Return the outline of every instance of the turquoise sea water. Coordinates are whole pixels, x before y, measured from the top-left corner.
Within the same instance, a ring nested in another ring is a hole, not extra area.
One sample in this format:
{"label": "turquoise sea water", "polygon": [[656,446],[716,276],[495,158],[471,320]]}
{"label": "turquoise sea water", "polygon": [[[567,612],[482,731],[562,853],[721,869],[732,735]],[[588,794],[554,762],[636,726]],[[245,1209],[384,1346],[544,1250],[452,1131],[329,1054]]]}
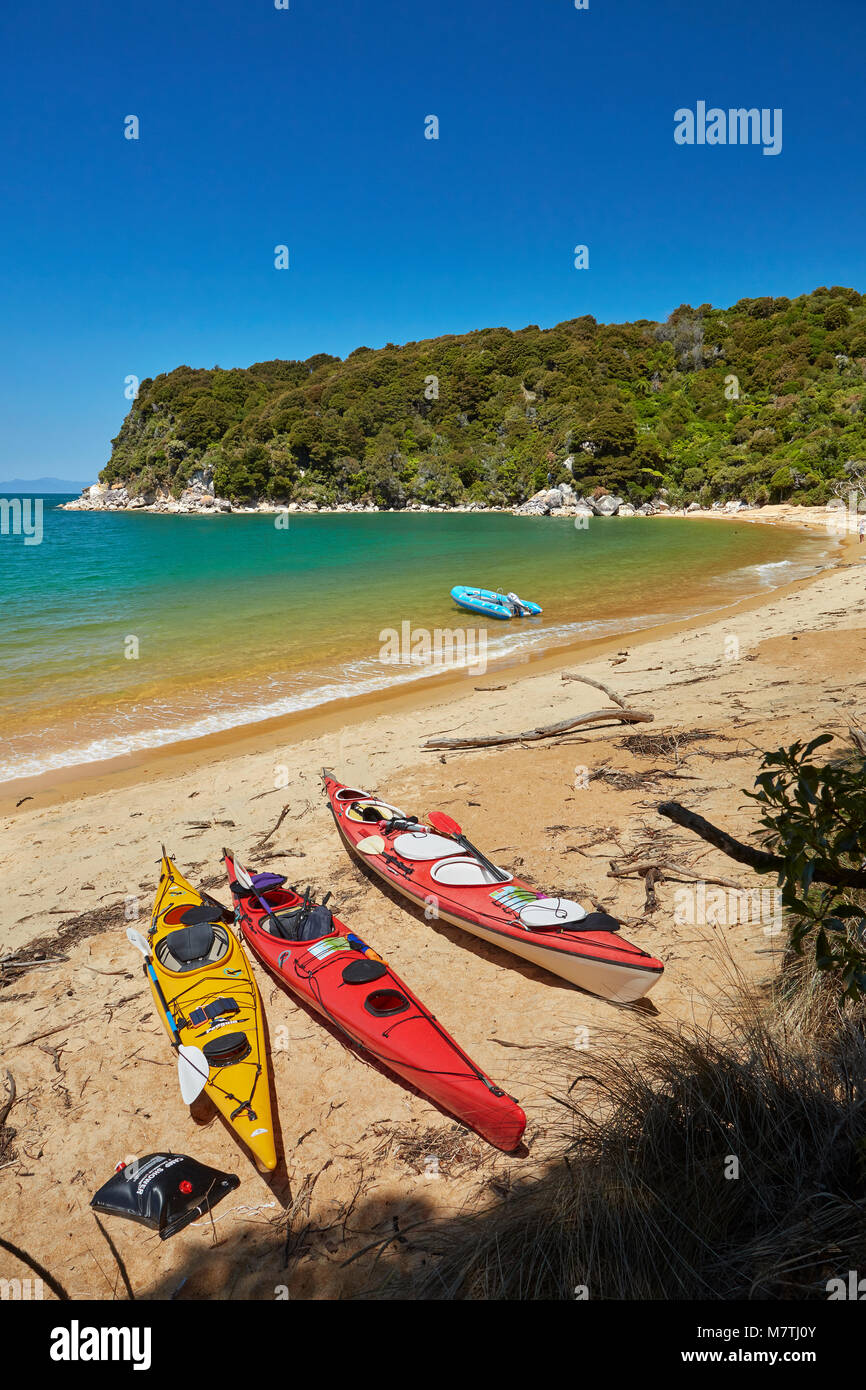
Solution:
{"label": "turquoise sea water", "polygon": [[[429,674],[430,666],[381,660],[387,629],[485,631],[488,657],[528,655],[548,647],[711,609],[820,567],[828,540],[735,521],[593,519],[585,530],[566,518],[533,519],[491,514],[292,514],[285,529],[267,515],[192,516],[61,512],[52,497],[44,503],[42,544],[25,546],[21,536],[0,535],[0,716],[4,730],[0,780],[106,758],[290,712]],[[542,618],[506,623],[482,620],[455,608],[448,593],[455,583],[513,590],[542,604]]]}

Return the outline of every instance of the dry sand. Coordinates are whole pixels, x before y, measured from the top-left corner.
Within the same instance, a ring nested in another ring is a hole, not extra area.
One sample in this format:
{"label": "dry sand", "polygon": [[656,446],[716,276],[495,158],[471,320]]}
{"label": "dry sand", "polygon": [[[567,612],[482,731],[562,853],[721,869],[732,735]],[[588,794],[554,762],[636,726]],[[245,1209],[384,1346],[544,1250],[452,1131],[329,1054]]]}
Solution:
{"label": "dry sand", "polygon": [[[102,1217],[138,1297],[218,1298],[335,1297],[367,1286],[376,1249],[412,1261],[412,1224],[486,1202],[531,1171],[556,1142],[564,1113],[552,1096],[571,1080],[552,1066],[550,1046],[591,1049],[610,1027],[639,1028],[646,1015],[708,1019],[725,991],[731,961],[750,979],[770,973],[780,941],[754,920],[713,927],[674,924],[677,883],[659,883],[657,909],[646,913],[644,881],[609,877],[609,864],[647,843],[705,875],[731,878],[747,889],[769,885],[657,815],[658,801],[677,799],[744,839],[754,832],[757,814],[740,789],[751,787],[763,749],[866,720],[866,549],[850,539],[823,574],[692,622],[445,684],[146,758],[93,773],[2,789],[0,1074],[14,1077],[16,1099],[0,1137],[0,1233],[42,1262],[75,1298],[126,1298],[117,1263],[88,1206],[119,1159],[169,1148],[238,1174],[242,1184],[206,1220],[168,1241],[119,1218]],[[148,919],[161,841],[184,872],[228,901],[219,858],[225,843],[256,867],[271,867],[333,896],[337,913],[387,959],[483,1068],[522,1102],[528,1117],[526,1153],[504,1157],[347,1048],[257,967],[272,1048],[273,1084],[283,1157],[276,1175],[265,1181],[218,1117],[190,1113],[179,1095],[171,1053],[124,929],[131,915]],[[665,960],[666,972],[648,1000],[628,1012],[598,1000],[445,924],[429,924],[385,895],[342,850],[320,789],[321,765],[415,813],[440,808],[453,814],[476,842],[536,884],[602,905],[626,922],[625,934]],[[423,750],[427,738],[517,731],[564,719],[607,703],[597,690],[561,679],[563,668],[599,679],[655,721],[628,729],[615,722],[553,741],[443,754]],[[779,508],[760,513],[783,524],[825,525],[826,515]],[[667,747],[641,754],[622,746],[628,734],[673,736]],[[0,1251],[0,1278],[26,1277],[29,1270]],[[21,953],[62,959],[17,967],[8,957]]]}

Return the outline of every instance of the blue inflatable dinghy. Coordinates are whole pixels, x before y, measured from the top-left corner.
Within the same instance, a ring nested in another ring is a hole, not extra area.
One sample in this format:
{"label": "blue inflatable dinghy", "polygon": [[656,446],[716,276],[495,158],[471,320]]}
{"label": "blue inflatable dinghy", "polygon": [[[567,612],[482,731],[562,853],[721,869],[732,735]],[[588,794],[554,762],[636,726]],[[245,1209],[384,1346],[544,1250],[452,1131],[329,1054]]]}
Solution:
{"label": "blue inflatable dinghy", "polygon": [[542,609],[538,604],[523,600],[513,593],[504,594],[489,590],[467,586],[457,585],[451,589],[451,596],[459,606],[471,612],[498,619],[510,619],[514,617],[533,616],[541,614]]}

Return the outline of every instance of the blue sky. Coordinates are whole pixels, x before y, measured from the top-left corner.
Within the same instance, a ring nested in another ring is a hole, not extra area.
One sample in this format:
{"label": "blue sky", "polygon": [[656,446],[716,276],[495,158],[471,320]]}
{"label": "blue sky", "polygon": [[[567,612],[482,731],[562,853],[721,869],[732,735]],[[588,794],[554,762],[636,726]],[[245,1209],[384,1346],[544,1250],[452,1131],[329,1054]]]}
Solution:
{"label": "blue sky", "polygon": [[[745,295],[789,294],[836,282],[866,290],[866,254],[862,95],[866,11],[861,0],[732,0],[711,7],[681,0],[592,0],[584,12],[567,0],[292,0],[286,12],[267,0],[142,0],[136,5],[46,2],[0,19],[3,212],[0,227],[0,476],[95,478],[125,413],[124,378],[153,376],[179,364],[232,366],[405,341],[492,325],[548,325],[589,312],[604,321],[663,317],[680,302],[727,304]],[[674,143],[674,111],[698,102],[783,109],[783,149],[775,158],[752,146],[682,147]],[[424,139],[424,118],[435,113],[441,123],[439,141]],[[290,270],[274,270],[274,246],[289,246]],[[124,140],[124,117],[139,116],[140,140]],[[590,247],[589,270],[573,269],[577,243]]]}

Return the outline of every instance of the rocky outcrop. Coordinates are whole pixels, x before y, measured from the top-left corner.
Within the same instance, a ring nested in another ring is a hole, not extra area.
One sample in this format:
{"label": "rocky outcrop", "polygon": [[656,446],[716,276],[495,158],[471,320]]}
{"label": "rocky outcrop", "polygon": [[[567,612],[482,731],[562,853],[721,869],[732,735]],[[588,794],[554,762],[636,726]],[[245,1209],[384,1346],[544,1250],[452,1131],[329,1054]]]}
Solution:
{"label": "rocky outcrop", "polygon": [[[177,499],[164,489],[132,495],[124,484],[95,484],[84,489],[79,498],[62,505],[64,509],[83,511],[113,511],[130,510],[172,514],[218,515],[230,513],[257,514],[336,512],[365,513],[396,509],[381,508],[368,499],[329,507],[311,501],[235,503],[215,495],[212,474],[200,469],[190,477],[188,485]],[[509,511],[518,516],[589,518],[626,517],[672,514],[674,510],[662,494],[636,508],[620,496],[597,489],[591,498],[578,495],[572,485],[566,482],[540,490],[525,502],[515,507],[495,507],[474,501],[450,507],[413,501],[401,510],[413,512],[445,512],[484,513]],[[687,515],[700,513],[730,515],[749,509],[749,504],[738,498],[727,502],[717,501],[708,509],[693,501],[685,510]]]}

